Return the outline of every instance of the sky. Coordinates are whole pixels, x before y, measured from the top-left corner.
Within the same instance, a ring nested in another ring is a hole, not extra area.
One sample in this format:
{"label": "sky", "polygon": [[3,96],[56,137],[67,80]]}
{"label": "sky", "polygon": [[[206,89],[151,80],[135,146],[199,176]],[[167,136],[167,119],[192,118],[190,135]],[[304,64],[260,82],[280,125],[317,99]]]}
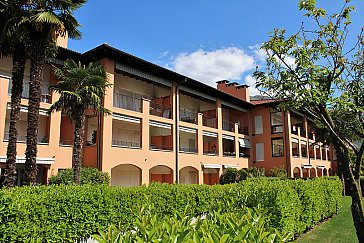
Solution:
{"label": "sky", "polygon": [[[67,47],[80,52],[84,52],[104,43],[156,64],[210,85],[216,87],[215,81],[226,79],[251,86],[250,93],[254,95],[260,93],[254,88],[255,81],[252,75],[256,67],[264,65],[264,52],[259,49],[260,45],[269,39],[269,33],[275,28],[285,28],[288,34],[297,33],[303,21],[310,28],[310,23],[298,9],[298,0],[179,0],[90,0],[75,13],[77,20],[83,25],[80,29],[83,35],[81,40],[70,40]],[[348,44],[354,44],[355,36],[364,26],[364,0],[353,0],[348,4],[356,7],[356,11],[352,15],[352,22]],[[317,0],[317,6],[326,9],[332,13],[339,12],[343,5],[344,0]],[[294,62],[294,58],[288,61]]]}

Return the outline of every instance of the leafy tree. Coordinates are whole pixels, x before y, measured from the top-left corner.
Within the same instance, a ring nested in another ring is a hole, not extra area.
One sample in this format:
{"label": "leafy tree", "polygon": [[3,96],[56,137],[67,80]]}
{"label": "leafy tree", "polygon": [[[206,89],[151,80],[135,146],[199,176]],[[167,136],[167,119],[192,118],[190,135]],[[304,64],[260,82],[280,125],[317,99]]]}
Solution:
{"label": "leafy tree", "polygon": [[[305,24],[302,25],[297,33],[288,37],[284,29],[275,29],[268,40],[262,47],[267,53],[267,63],[265,72],[257,70],[254,75],[258,82],[257,86],[264,92],[275,98],[284,100],[281,105],[281,109],[298,109],[303,110],[311,116],[328,132],[329,138],[336,151],[338,159],[338,165],[347,184],[347,189],[352,198],[351,210],[359,242],[364,242],[364,219],[360,185],[359,177],[360,165],[363,156],[364,148],[364,83],[363,79],[364,59],[364,42],[362,34],[363,30],[357,35],[357,41],[354,46],[348,47],[347,42],[349,34],[349,27],[351,23],[350,16],[355,7],[347,6],[347,0],[339,13],[330,15],[323,8],[317,8],[315,0],[301,0],[298,7],[305,12],[305,16],[313,23],[313,29],[306,29]],[[350,151],[354,154],[355,160],[352,167],[350,165]],[[287,63],[287,57],[294,58],[295,64]]]}
{"label": "leafy tree", "polygon": [[91,63],[86,66],[79,62],[77,63],[70,59],[68,59],[64,64],[64,68],[55,68],[55,74],[59,80],[58,84],[51,85],[51,89],[60,94],[59,100],[52,104],[48,112],[57,111],[61,111],[69,117],[71,121],[75,122],[74,135],[73,157],[72,164],[74,175],[74,180],[78,185],[80,182],[80,170],[82,163],[84,137],[85,117],[84,113],[86,109],[90,109],[99,114],[108,114],[111,112],[104,108],[102,101],[106,89],[109,85],[106,80],[106,72],[100,64],[95,63]]}
{"label": "leafy tree", "polygon": [[18,1],[13,1],[5,0],[0,2],[0,56],[5,57],[12,57],[12,86],[11,93],[9,134],[7,150],[7,156],[5,172],[5,179],[4,184],[10,187],[14,187],[16,183],[16,158],[17,152],[16,145],[18,134],[18,126],[20,111],[20,105],[23,87],[23,82],[26,59],[26,42],[27,36],[24,28],[19,28],[18,23],[25,12],[20,9],[21,3]]}
{"label": "leafy tree", "polygon": [[29,49],[30,69],[29,94],[29,101],[27,121],[28,122],[27,133],[25,172],[25,184],[35,183],[37,171],[36,165],[37,149],[37,143],[39,119],[39,108],[42,92],[41,86],[43,73],[43,67],[47,59],[55,55],[55,43],[58,36],[67,36],[71,38],[80,38],[81,34],[77,28],[80,25],[73,15],[75,11],[84,4],[86,0],[37,0],[33,1],[22,1],[22,8],[26,13],[21,20],[19,24],[28,30],[30,47]]}

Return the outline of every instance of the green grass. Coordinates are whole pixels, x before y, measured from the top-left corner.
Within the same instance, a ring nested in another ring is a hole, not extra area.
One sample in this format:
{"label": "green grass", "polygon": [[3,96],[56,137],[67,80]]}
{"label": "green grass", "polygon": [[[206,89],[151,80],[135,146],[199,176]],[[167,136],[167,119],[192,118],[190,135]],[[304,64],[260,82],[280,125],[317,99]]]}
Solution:
{"label": "green grass", "polygon": [[335,216],[331,219],[318,225],[316,228],[304,234],[295,241],[297,243],[307,243],[311,242],[324,243],[356,243],[358,242],[353,224],[353,222],[350,209],[351,199],[350,197],[343,197],[343,207],[339,211],[338,215]]}

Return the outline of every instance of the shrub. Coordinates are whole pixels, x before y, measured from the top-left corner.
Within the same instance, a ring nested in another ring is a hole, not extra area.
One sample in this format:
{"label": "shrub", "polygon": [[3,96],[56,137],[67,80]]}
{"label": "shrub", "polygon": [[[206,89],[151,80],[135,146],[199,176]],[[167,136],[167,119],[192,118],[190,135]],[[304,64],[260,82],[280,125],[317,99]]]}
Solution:
{"label": "shrub", "polygon": [[162,215],[156,215],[152,213],[154,206],[152,202],[149,207],[142,208],[132,224],[124,225],[117,227],[111,225],[106,232],[100,232],[100,234],[93,235],[94,239],[101,243],[118,242],[143,242],[147,243],[152,242],[239,242],[285,242],[290,239],[289,234],[282,235],[278,233],[278,230],[269,225],[269,216],[265,210],[259,207],[253,209],[247,208],[243,208],[236,210],[236,212],[223,213],[219,211],[210,212],[202,216],[195,217],[188,215],[175,213],[170,217],[166,217]]}
{"label": "shrub", "polygon": [[274,167],[268,172],[268,176],[273,177],[277,177],[283,179],[287,178],[287,171],[282,167]]}
{"label": "shrub", "polygon": [[220,183],[221,185],[233,183],[237,182],[239,179],[239,177],[238,170],[234,168],[228,168],[228,169],[224,171],[224,172],[220,177]]}
{"label": "shrub", "polygon": [[224,172],[220,177],[220,184],[222,185],[231,183],[235,183],[249,178],[253,178],[264,177],[264,168],[253,167],[251,168],[243,168],[239,170],[232,168],[230,168],[224,171]]}
{"label": "shrub", "polygon": [[141,208],[150,206],[149,202],[153,202],[154,206],[151,210],[151,215],[163,215],[168,218],[176,214],[195,216],[211,212],[219,212],[227,215],[237,212],[242,206],[252,208],[260,205],[267,210],[269,217],[269,225],[278,229],[283,234],[290,232],[298,234],[303,232],[317,222],[336,213],[341,201],[341,182],[337,179],[318,178],[311,180],[280,180],[273,178],[258,178],[245,180],[234,184],[210,186],[206,185],[183,185],[153,184],[148,187],[144,186],[131,188],[113,187],[104,184],[98,185],[93,184],[79,185],[59,185],[24,187],[0,190],[0,242],[71,242],[107,229],[110,224],[131,225],[140,213]]}
{"label": "shrub", "polygon": [[[98,169],[91,167],[81,167],[80,173],[81,179],[81,184],[90,184],[88,183],[97,184],[109,184],[110,180],[108,173],[99,171]],[[73,169],[71,168],[67,168],[69,169],[62,170],[58,172],[58,174],[49,178],[49,184],[58,184],[56,185],[63,184],[71,184],[74,182],[73,175]]]}

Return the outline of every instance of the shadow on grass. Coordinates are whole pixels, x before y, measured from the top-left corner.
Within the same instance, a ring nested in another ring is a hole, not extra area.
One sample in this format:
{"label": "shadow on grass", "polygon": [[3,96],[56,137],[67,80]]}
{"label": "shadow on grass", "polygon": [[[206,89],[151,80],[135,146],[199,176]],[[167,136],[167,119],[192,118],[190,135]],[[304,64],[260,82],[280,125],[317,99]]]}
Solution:
{"label": "shadow on grass", "polygon": [[350,208],[351,202],[351,198],[347,196],[343,198],[343,206],[340,210],[338,214],[331,219],[322,223],[314,229],[304,234],[298,238],[295,242],[298,243],[307,243],[311,242],[324,243],[356,243],[358,242],[354,227],[351,213]]}

